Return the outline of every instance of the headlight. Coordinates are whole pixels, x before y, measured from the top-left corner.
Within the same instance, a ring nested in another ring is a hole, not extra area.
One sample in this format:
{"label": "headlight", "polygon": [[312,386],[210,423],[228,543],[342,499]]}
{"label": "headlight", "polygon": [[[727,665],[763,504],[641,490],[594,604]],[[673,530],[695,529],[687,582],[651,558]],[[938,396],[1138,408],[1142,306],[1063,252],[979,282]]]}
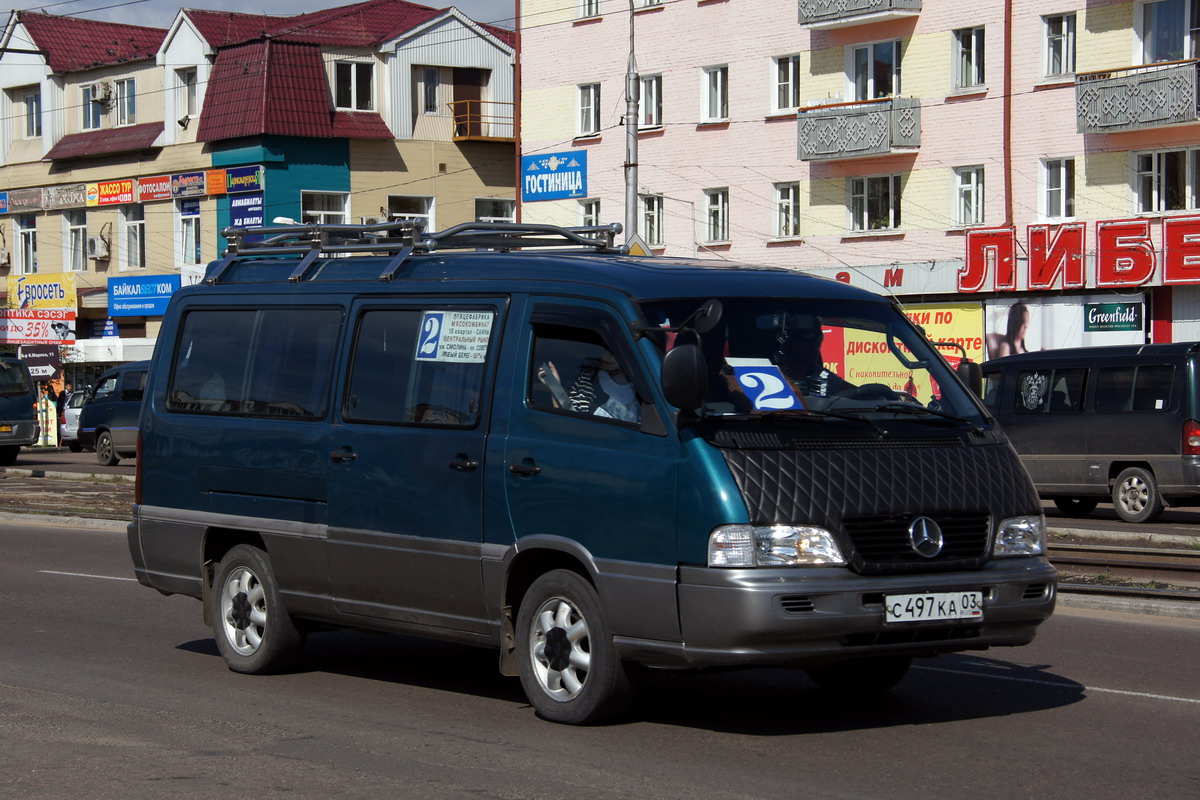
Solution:
{"label": "headlight", "polygon": [[820,527],[779,525],[765,526],[729,525],[716,528],[709,537],[708,564],[713,567],[742,567],[820,565],[842,565],[846,563],[831,533]]}
{"label": "headlight", "polygon": [[1020,556],[1036,556],[1044,553],[1046,537],[1044,515],[1008,518],[1001,521],[997,531],[993,552],[993,557]]}

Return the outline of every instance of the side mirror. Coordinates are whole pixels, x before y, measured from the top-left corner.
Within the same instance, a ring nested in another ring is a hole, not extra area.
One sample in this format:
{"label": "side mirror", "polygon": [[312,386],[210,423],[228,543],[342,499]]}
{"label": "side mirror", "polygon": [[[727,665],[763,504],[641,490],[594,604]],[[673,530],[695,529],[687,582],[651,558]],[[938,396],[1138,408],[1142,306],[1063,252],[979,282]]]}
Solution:
{"label": "side mirror", "polygon": [[706,396],[708,382],[706,361],[700,347],[695,344],[678,344],[664,356],[660,376],[662,387],[667,400],[672,405],[682,409],[694,410],[702,406]]}
{"label": "side mirror", "polygon": [[956,373],[966,386],[972,392],[978,397],[982,397],[983,381],[982,367],[981,364],[965,360],[962,360],[955,368]]}

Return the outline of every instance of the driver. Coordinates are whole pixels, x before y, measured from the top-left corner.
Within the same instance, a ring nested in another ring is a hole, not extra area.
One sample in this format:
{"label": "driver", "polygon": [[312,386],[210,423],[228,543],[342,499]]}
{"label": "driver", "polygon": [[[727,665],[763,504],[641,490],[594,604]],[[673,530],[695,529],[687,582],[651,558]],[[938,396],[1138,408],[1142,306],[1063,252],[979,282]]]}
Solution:
{"label": "driver", "polygon": [[820,323],[815,316],[807,314],[794,314],[784,319],[776,338],[776,347],[772,360],[799,395],[803,397],[829,397],[854,388],[854,386],[836,374],[825,368],[821,352],[823,334]]}

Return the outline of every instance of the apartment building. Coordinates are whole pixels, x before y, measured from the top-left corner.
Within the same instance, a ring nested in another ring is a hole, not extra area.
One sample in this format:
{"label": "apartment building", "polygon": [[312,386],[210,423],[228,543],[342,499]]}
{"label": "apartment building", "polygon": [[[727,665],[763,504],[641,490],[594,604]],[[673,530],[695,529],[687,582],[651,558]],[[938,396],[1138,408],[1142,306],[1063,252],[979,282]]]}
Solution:
{"label": "apartment building", "polygon": [[83,382],[105,364],[147,356],[168,297],[177,287],[196,282],[227,244],[220,232],[229,225],[255,225],[281,217],[302,221],[343,223],[415,216],[438,228],[480,218],[511,219],[515,212],[513,99],[514,33],[475,22],[453,8],[437,9],[397,0],[371,1],[289,17],[182,9],[167,30],[22,11],[13,14],[0,40],[0,272],[7,280],[0,343],[64,345]]}
{"label": "apartment building", "polygon": [[[665,255],[717,257],[811,271],[898,297],[935,338],[956,340],[976,360],[1016,349],[1200,338],[1200,124],[1196,82],[1200,0],[987,0],[520,0],[522,220],[571,224],[625,219],[626,77],[632,43],[637,69],[637,233],[654,251]],[[571,164],[580,174],[551,194],[527,176]]]}

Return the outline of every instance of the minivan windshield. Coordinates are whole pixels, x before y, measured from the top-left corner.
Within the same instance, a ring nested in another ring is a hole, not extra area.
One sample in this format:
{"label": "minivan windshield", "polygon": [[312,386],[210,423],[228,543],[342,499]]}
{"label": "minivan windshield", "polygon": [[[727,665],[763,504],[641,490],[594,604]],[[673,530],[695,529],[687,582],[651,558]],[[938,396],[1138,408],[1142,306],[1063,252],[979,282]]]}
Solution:
{"label": "minivan windshield", "polygon": [[[978,405],[950,369],[962,358],[959,350],[938,351],[898,308],[888,303],[800,298],[734,298],[720,298],[722,311],[717,327],[699,337],[709,376],[705,415],[777,420],[800,416],[820,419],[917,420],[941,425],[963,423],[976,427],[986,423]],[[685,323],[708,298],[643,301],[641,308],[648,323],[664,330],[650,335],[665,352],[682,336],[693,335],[669,330]]]}
{"label": "minivan windshield", "polygon": [[30,391],[31,386],[27,371],[20,362],[5,360],[0,360],[0,396],[16,396],[26,394]]}

